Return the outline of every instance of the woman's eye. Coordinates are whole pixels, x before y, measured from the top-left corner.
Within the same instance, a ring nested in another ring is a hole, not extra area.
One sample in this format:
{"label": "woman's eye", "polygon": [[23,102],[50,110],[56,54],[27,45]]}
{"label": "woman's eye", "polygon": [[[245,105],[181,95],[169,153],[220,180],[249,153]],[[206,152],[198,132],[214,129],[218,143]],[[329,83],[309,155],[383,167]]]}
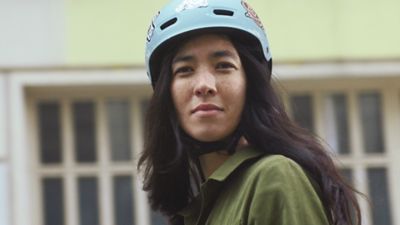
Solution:
{"label": "woman's eye", "polygon": [[191,67],[187,66],[183,67],[181,67],[177,68],[174,72],[174,75],[184,75],[192,72],[194,70]]}
{"label": "woman's eye", "polygon": [[221,62],[216,65],[216,69],[222,69],[224,70],[229,69],[233,69],[237,68],[231,63],[225,62]]}

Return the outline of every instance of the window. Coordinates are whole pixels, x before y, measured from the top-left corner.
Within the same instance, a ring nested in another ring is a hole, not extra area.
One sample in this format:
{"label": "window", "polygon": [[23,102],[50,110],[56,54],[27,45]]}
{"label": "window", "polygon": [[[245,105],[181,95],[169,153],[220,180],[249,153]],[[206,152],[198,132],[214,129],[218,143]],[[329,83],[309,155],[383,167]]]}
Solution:
{"label": "window", "polygon": [[129,225],[134,224],[134,217],[132,216],[133,208],[133,204],[134,200],[133,196],[132,176],[121,175],[123,176],[117,176],[113,177],[113,183],[114,205],[114,212],[116,216],[116,225]]}
{"label": "window", "polygon": [[354,185],[353,174],[352,169],[347,168],[343,168],[340,170],[341,174],[348,184]]}
{"label": "window", "polygon": [[336,93],[327,95],[325,102],[325,117],[326,117],[324,126],[326,134],[326,140],[330,147],[335,152],[341,154],[349,154],[350,152],[349,140],[348,119],[348,113],[347,100],[346,95],[340,93]]}
{"label": "window", "polygon": [[[366,194],[370,200],[371,206],[361,196],[360,199],[363,219],[365,224],[370,225],[382,224],[387,225],[393,225],[393,215],[391,205],[391,196],[393,192],[391,188],[389,180],[390,160],[385,148],[384,137],[386,131],[384,126],[385,116],[383,105],[383,90],[356,90],[352,89],[344,91],[336,91],[329,88],[329,91],[301,90],[295,92],[310,93],[306,94],[289,93],[288,101],[291,109],[292,117],[296,122],[307,129],[312,130],[317,126],[320,133],[316,134],[322,137],[326,142],[328,149],[332,150],[335,155],[336,162],[340,169],[342,176],[358,190]],[[387,99],[397,99],[391,96]]]}
{"label": "window", "polygon": [[79,224],[84,225],[90,225],[99,224],[99,203],[98,182],[97,177],[93,176],[87,177],[78,177],[78,187],[79,209]]}
{"label": "window", "polygon": [[[380,224],[391,225],[390,193],[388,189],[386,177],[386,170],[388,158],[384,153],[383,132],[383,116],[381,100],[381,93],[378,91],[356,91],[354,92],[327,94],[325,100],[325,129],[327,141],[334,151],[339,154],[339,165],[346,166],[342,170],[344,177],[350,181],[356,188],[365,192],[371,200],[371,207],[364,208],[364,217],[369,218],[373,224]],[[357,144],[357,136],[350,137],[351,131],[359,134],[359,144]],[[366,174],[366,179],[362,179],[361,174]],[[382,166],[377,169],[377,165]]]}
{"label": "window", "polygon": [[128,100],[117,100],[108,100],[106,104],[107,104],[107,109],[108,129],[110,133],[109,137],[110,141],[111,157],[113,161],[128,161],[132,159],[131,148],[131,131],[130,126],[131,122],[130,117],[130,106]]}
{"label": "window", "polygon": [[391,219],[391,211],[389,205],[390,205],[389,198],[389,193],[387,181],[387,177],[386,168],[369,168],[367,172],[368,176],[368,182],[369,194],[373,209],[372,212],[373,224],[379,224],[390,225],[392,224]]}
{"label": "window", "polygon": [[65,216],[64,213],[63,182],[62,178],[56,177],[58,178],[53,178],[49,177],[42,180],[42,185],[43,207],[45,212],[44,219],[44,224],[47,225],[57,224],[64,225],[64,220]]}
{"label": "window", "polygon": [[298,123],[301,127],[305,128],[312,132],[314,132],[314,121],[313,108],[312,95],[306,94],[301,95],[295,94],[297,95],[291,95],[290,98],[290,104],[294,121]]}
{"label": "window", "polygon": [[359,109],[362,128],[363,141],[364,147],[364,151],[367,153],[384,153],[383,133],[382,124],[381,101],[379,93],[373,92],[369,92],[367,93],[363,93],[359,94]]}
{"label": "window", "polygon": [[56,163],[62,162],[61,145],[61,133],[60,106],[58,102],[42,102],[38,105],[39,111],[38,115],[39,133],[39,140],[41,148],[40,149],[40,159],[43,164]]}
{"label": "window", "polygon": [[[165,219],[157,213],[147,210],[143,211],[143,207],[147,207],[147,198],[138,196],[141,192],[141,186],[137,185],[135,157],[140,146],[141,129],[146,103],[143,99],[124,97],[104,97],[98,98],[75,99],[71,97],[52,100],[38,99],[34,101],[36,128],[38,132],[37,160],[35,173],[39,180],[37,189],[39,198],[38,218],[35,224],[52,225],[56,224],[62,225],[166,225]],[[138,215],[137,212],[147,212],[146,215]]]}
{"label": "window", "polygon": [[96,133],[95,114],[94,103],[90,101],[79,101],[73,103],[73,117],[75,149],[75,156],[76,162],[82,163],[87,162],[96,162],[97,160],[96,142],[95,137]]}

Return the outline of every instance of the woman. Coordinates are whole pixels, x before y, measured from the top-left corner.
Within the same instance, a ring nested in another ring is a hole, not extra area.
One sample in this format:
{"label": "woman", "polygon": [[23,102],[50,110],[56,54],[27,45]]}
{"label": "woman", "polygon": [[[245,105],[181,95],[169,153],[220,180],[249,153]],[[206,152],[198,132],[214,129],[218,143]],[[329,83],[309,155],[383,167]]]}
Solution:
{"label": "woman", "polygon": [[293,225],[360,224],[360,211],[352,188],[344,182],[327,153],[313,136],[293,123],[288,117],[271,84],[272,59],[263,26],[255,13],[244,1],[236,0],[177,0],[169,3],[154,19],[149,29],[146,50],[146,65],[154,90],[146,118],[144,151],[139,161],[139,168],[144,169],[144,188],[148,193],[152,208],[160,211],[169,218],[170,224],[226,225],[230,224],[277,225],[289,224]]}

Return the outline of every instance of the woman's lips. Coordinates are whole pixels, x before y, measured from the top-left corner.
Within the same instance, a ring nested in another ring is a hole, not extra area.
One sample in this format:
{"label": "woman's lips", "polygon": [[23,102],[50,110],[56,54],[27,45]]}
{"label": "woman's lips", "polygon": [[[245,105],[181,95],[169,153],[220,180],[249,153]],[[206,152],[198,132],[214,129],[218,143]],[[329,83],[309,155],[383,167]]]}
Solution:
{"label": "woman's lips", "polygon": [[224,110],[220,107],[214,104],[204,103],[202,103],[195,107],[191,112],[192,114],[196,114],[194,113],[204,116],[210,116],[222,111]]}

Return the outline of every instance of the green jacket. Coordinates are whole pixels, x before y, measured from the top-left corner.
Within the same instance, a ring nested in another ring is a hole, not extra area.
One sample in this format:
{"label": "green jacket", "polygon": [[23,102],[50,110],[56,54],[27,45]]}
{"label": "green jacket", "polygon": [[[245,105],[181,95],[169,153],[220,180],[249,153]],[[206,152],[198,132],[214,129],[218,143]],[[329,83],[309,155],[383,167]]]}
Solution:
{"label": "green jacket", "polygon": [[328,221],[322,204],[317,193],[309,179],[300,166],[292,160],[280,155],[266,155],[258,151],[251,149],[244,149],[238,151],[233,155],[212,174],[202,186],[200,193],[180,214],[184,217],[185,225],[329,225]]}

